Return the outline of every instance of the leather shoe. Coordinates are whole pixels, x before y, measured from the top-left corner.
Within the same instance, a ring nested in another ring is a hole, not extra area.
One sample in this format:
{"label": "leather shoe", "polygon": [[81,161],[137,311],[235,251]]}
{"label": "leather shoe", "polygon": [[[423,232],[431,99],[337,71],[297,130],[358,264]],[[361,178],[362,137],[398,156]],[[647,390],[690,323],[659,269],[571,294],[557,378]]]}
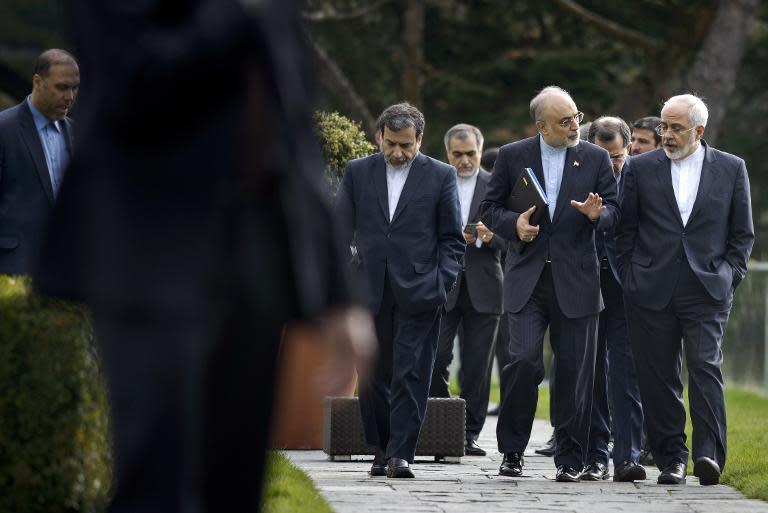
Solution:
{"label": "leather shoe", "polygon": [[608,479],[609,475],[608,469],[606,465],[602,463],[598,462],[593,462],[587,466],[581,474],[580,479],[586,481],[598,481]]}
{"label": "leather shoe", "polygon": [[642,449],[640,454],[639,463],[645,466],[651,466],[655,465],[655,461],[654,457],[652,453],[649,449]]}
{"label": "leather shoe", "polygon": [[556,482],[579,482],[580,472],[574,468],[567,465],[561,465],[557,467],[556,478]]}
{"label": "leather shoe", "polygon": [[409,464],[406,460],[398,458],[390,458],[387,463],[386,474],[388,478],[414,478],[414,475],[410,468]]}
{"label": "leather shoe", "polygon": [[556,452],[557,447],[556,446],[555,435],[553,433],[549,440],[540,448],[535,450],[535,453],[549,457],[553,457]]}
{"label": "leather shoe", "polygon": [[370,476],[386,476],[386,463],[384,458],[383,453],[378,447],[375,450],[373,463],[370,472]]}
{"label": "leather shoe", "polygon": [[665,468],[662,471],[657,480],[658,484],[670,484],[674,485],[681,484],[685,484],[686,480],[686,465],[681,462],[677,461],[670,464]]}
{"label": "leather shoe", "polygon": [[486,451],[479,446],[475,440],[471,439],[467,439],[465,442],[465,455],[472,456],[486,456]]}
{"label": "leather shoe", "polygon": [[499,470],[500,475],[511,477],[519,477],[523,475],[523,470],[524,461],[523,454],[519,452],[514,452],[505,454]]}
{"label": "leather shoe", "polygon": [[615,466],[613,480],[615,482],[630,482],[644,480],[646,479],[646,471],[642,466],[631,461],[627,460]]}
{"label": "leather shoe", "polygon": [[718,464],[713,459],[706,457],[699,457],[694,461],[693,475],[699,478],[700,484],[706,486],[719,484],[719,480],[721,472]]}

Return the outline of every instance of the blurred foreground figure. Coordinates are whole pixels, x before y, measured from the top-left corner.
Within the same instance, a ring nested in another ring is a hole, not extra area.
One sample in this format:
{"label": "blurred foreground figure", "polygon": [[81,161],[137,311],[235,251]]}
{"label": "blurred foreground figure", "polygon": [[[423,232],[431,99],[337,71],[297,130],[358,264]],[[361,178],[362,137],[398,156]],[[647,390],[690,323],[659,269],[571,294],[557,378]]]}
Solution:
{"label": "blurred foreground figure", "polygon": [[[342,349],[373,339],[369,315],[347,309],[348,292],[320,183],[322,167],[312,137],[296,6],[291,2],[260,3],[252,9],[235,1],[147,1],[132,3],[99,0],[74,2],[71,9],[84,73],[91,79],[81,114],[78,152],[62,188],[36,284],[46,293],[84,301],[91,307],[111,394],[117,486],[111,512],[257,512],[272,400],[277,352],[283,323],[295,319],[323,319]],[[351,349],[330,360],[345,361],[356,353]]]}

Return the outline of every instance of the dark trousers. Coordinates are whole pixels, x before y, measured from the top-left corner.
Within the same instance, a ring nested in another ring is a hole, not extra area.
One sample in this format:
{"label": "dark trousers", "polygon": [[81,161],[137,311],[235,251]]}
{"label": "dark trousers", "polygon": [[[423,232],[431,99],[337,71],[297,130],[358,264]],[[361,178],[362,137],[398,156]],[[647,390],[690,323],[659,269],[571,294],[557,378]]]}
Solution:
{"label": "dark trousers", "polygon": [[495,346],[495,354],[497,362],[500,384],[500,390],[501,400],[503,400],[503,392],[505,388],[504,375],[503,370],[511,361],[509,346],[509,340],[508,319],[507,314],[505,311],[500,317]]}
{"label": "dark trousers", "polygon": [[466,400],[466,437],[473,440],[477,439],[486,419],[490,389],[490,380],[496,334],[499,323],[499,315],[477,312],[472,305],[467,288],[462,281],[455,307],[444,314],[441,325],[437,355],[431,381],[430,397],[450,397],[449,387],[450,379],[449,366],[453,358],[453,350],[454,340],[461,324],[464,336],[459,338],[460,363],[459,377],[460,397]]}
{"label": "dark trousers", "polygon": [[614,439],[613,461],[618,464],[627,461],[638,462],[641,445],[643,415],[637,378],[630,342],[621,287],[606,262],[601,270],[601,290],[606,308],[599,314],[596,365],[589,448],[587,463],[599,462],[607,465],[609,457],[608,444],[612,430]]}
{"label": "dark trousers", "polygon": [[677,283],[670,303],[660,311],[646,309],[627,301],[627,311],[631,338],[651,448],[659,468],[663,468],[675,461],[688,462],[685,431],[686,417],[681,376],[682,352],[684,348],[689,377],[689,391],[690,413],[693,429],[692,451],[694,459],[703,456],[712,458],[724,469],[726,457],[726,421],[722,372],[722,340],[733,299],[732,293],[722,302],[713,300],[691,269],[686,259],[683,259]]}
{"label": "dark trousers", "polygon": [[426,313],[410,314],[403,312],[396,303],[388,279],[385,279],[384,294],[381,307],[375,318],[376,331],[379,343],[378,360],[369,384],[360,388],[359,394],[366,441],[369,445],[380,448],[387,459],[394,457],[413,462],[418,438],[425,415],[431,377],[438,343],[442,306]]}
{"label": "dark trousers", "polygon": [[527,304],[517,313],[508,312],[511,361],[504,369],[505,388],[497,428],[499,451],[503,453],[524,451],[529,441],[538,398],[538,386],[544,379],[543,339],[548,325],[550,329],[550,340],[554,354],[556,386],[552,394],[557,406],[553,411],[557,449],[555,465],[567,465],[579,469],[583,468],[588,442],[592,401],[597,330],[597,314],[575,319],[566,318],[557,304],[550,266],[546,265]]}

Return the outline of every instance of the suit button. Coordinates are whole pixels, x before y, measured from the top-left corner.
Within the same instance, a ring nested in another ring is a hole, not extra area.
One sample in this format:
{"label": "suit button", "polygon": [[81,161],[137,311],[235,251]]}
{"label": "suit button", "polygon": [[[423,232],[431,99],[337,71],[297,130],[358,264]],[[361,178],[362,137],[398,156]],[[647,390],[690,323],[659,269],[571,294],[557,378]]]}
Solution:
{"label": "suit button", "polygon": [[387,233],[386,237],[389,239],[391,239],[391,233]]}

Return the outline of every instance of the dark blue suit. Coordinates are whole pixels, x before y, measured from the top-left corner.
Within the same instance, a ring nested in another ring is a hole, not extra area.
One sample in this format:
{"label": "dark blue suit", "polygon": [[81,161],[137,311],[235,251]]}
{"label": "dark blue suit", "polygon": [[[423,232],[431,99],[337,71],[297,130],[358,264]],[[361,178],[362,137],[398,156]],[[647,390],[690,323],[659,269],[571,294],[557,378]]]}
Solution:
{"label": "dark blue suit", "polygon": [[[603,308],[599,282],[599,263],[595,246],[595,229],[608,230],[617,222],[619,214],[616,184],[607,152],[593,144],[582,142],[567,150],[561,184],[553,220],[547,214],[542,218],[539,235],[529,244],[518,239],[516,223],[520,213],[507,210],[505,205],[514,184],[525,167],[532,167],[542,185],[544,181],[539,135],[501,147],[485,201],[481,205],[483,223],[509,241],[504,282],[504,304],[509,321],[511,362],[503,371],[505,386],[497,430],[500,453],[523,452],[529,440],[538,396],[538,386],[544,378],[543,338],[548,325],[555,359],[556,377],[554,422],[558,449],[555,464],[582,468],[586,454],[592,399],[596,341],[597,315]],[[599,194],[607,208],[595,223],[568,203],[574,199],[582,202],[591,191]]]}
{"label": "dark blue suit", "polygon": [[[0,113],[0,274],[22,275],[30,273],[36,265],[48,219],[54,205],[54,195],[45,155],[33,117],[26,99],[18,105]],[[61,121],[70,154],[72,150],[72,123],[68,117]]]}
{"label": "dark blue suit", "polygon": [[748,175],[743,159],[709,147],[702,141],[705,153],[697,195],[687,223],[683,225],[672,184],[670,160],[661,149],[634,158],[625,177],[622,204],[623,217],[617,236],[617,257],[626,300],[628,320],[651,449],[661,469],[675,461],[686,462],[689,454],[685,444],[685,409],[682,397],[683,385],[680,378],[683,339],[689,376],[689,396],[693,429],[693,457],[712,457],[723,469],[726,455],[726,422],[721,369],[722,357],[721,344],[735,289],[746,273],[754,236]]}
{"label": "dark blue suit", "polygon": [[371,384],[360,388],[360,401],[367,442],[382,449],[386,458],[401,458],[413,463],[416,444],[425,413],[431,375],[436,353],[441,315],[447,294],[453,287],[460,269],[464,245],[454,168],[421,154],[415,156],[391,221],[389,215],[386,168],[383,154],[378,153],[368,157],[351,161],[347,166],[336,200],[336,213],[341,226],[344,244],[356,244],[357,252],[353,265],[353,276],[368,289],[365,300],[375,317],[379,348],[379,358]]}
{"label": "dark blue suit", "polygon": [[[607,465],[609,456],[608,446],[612,423],[614,439],[613,460],[617,465],[628,460],[638,463],[641,446],[643,415],[635,367],[629,337],[622,291],[616,261],[614,229],[596,232],[597,252],[601,259],[600,285],[606,308],[599,314],[596,364],[591,426],[587,463],[598,462]],[[619,198],[623,192],[624,177],[629,161],[629,156],[619,180]]]}

